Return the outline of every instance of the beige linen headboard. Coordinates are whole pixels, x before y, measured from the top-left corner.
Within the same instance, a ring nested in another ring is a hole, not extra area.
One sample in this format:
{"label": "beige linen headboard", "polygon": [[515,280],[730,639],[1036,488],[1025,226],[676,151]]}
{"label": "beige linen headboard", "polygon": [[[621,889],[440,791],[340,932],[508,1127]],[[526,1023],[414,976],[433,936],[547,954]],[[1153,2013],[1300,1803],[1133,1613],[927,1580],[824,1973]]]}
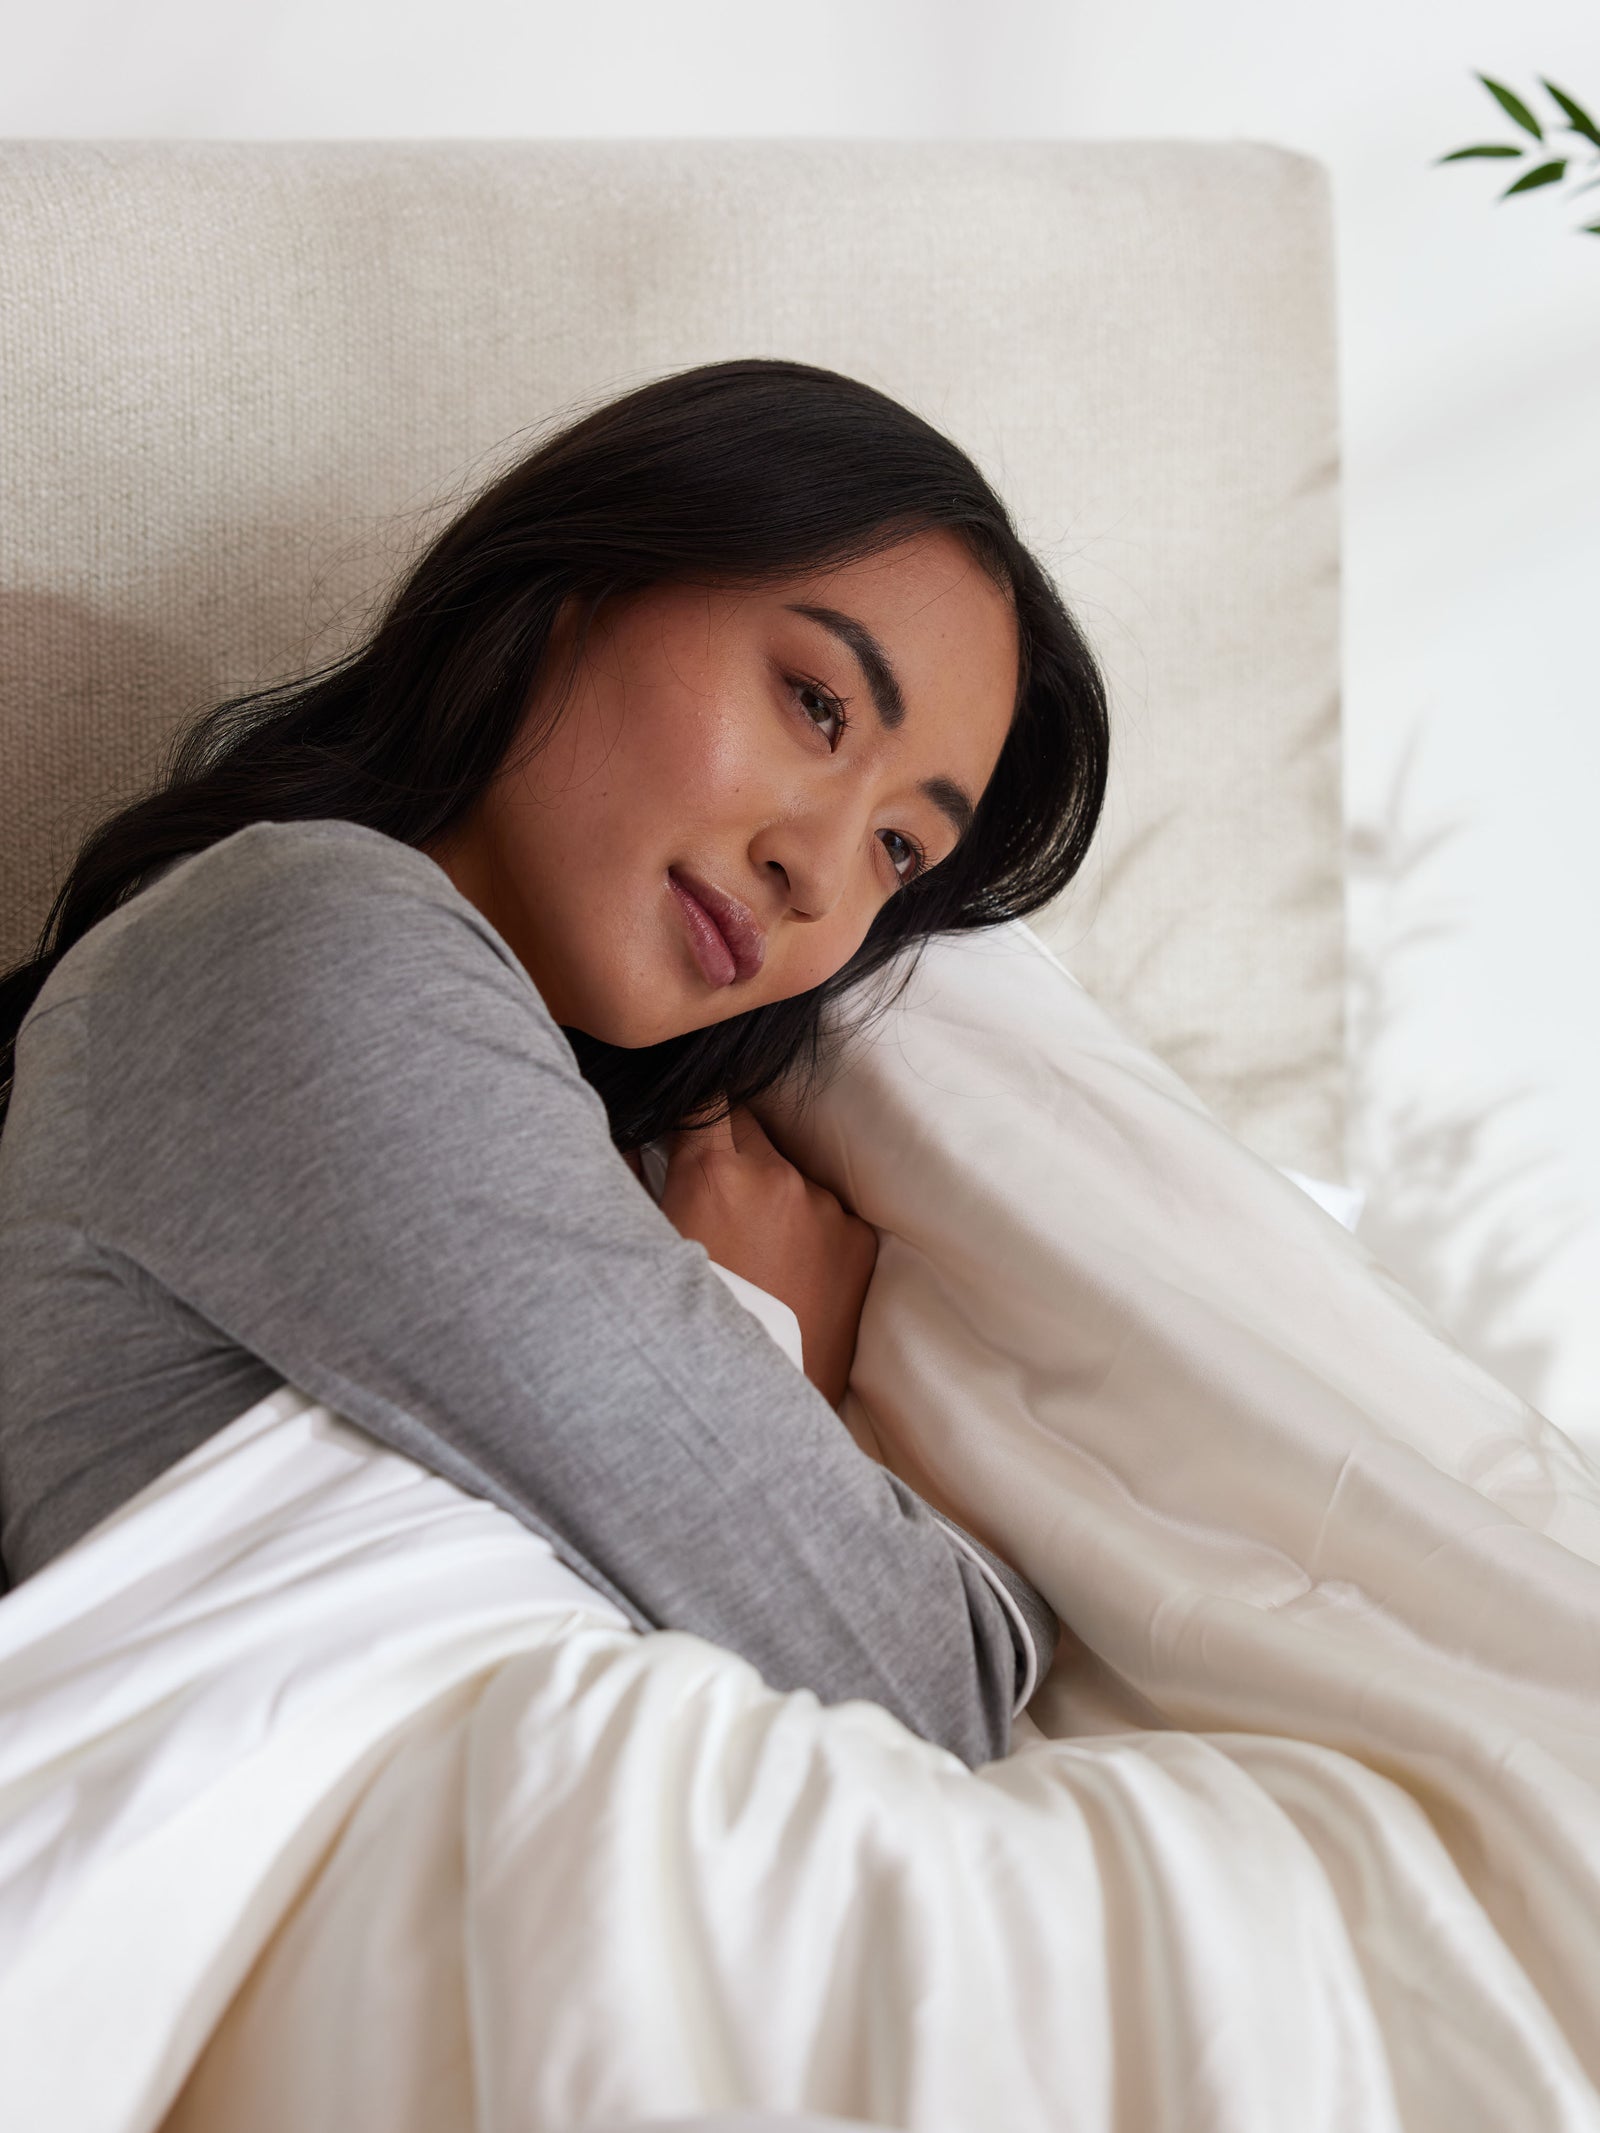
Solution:
{"label": "beige linen headboard", "polygon": [[0,143],[0,959],[29,949],[82,832],[152,779],[174,730],[208,701],[329,656],[429,530],[536,427],[667,369],[738,354],[782,355],[834,366],[901,397],[964,444],[995,480],[1085,624],[1111,681],[1116,770],[1099,846],[1072,892],[1033,922],[1083,980],[1264,1155],[1326,1177],[1343,1176],[1343,919],[1339,832],[1337,415],[1329,193],[1322,165],[1270,146],[1241,143],[662,142],[362,144]]}

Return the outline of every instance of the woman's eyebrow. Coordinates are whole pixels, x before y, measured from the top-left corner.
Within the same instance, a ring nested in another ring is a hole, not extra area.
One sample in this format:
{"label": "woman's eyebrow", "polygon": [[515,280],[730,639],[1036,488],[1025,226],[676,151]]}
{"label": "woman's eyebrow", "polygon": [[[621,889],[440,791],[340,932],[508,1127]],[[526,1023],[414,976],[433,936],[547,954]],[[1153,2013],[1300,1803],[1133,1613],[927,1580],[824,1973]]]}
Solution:
{"label": "woman's eyebrow", "polygon": [[[899,680],[882,645],[860,620],[830,607],[801,603],[788,603],[789,610],[814,621],[828,630],[851,651],[862,671],[881,722],[889,730],[898,727],[904,720],[906,707]],[[970,827],[975,815],[974,803],[963,789],[948,778],[936,777],[922,781],[920,790],[943,812],[957,832],[958,842]]]}
{"label": "woman's eyebrow", "polygon": [[905,703],[899,681],[884,649],[872,633],[858,619],[826,606],[790,603],[789,610],[817,622],[847,646],[862,669],[882,724],[891,729],[898,727],[905,718]]}

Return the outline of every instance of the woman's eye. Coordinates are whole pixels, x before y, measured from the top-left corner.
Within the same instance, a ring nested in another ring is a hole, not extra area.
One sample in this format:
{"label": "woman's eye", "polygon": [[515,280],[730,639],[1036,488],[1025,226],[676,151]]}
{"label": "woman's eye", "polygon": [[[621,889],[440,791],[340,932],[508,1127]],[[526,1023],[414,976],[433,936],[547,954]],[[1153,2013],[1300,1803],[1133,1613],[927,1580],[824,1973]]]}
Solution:
{"label": "woman's eye", "polygon": [[893,852],[889,854],[902,881],[911,881],[923,870],[924,856],[922,848],[898,832],[888,831],[885,839],[891,838],[904,848],[913,863],[908,871],[903,871]]}
{"label": "woman's eye", "polygon": [[[794,680],[792,684],[807,717],[820,726],[822,720],[833,718],[838,729],[830,744],[836,749],[849,723],[843,703],[820,685]],[[885,835],[901,847],[909,864],[897,859],[893,849],[890,854],[896,873],[903,883],[914,879],[924,869],[925,857],[923,849],[912,840],[894,830]]]}
{"label": "woman's eye", "polygon": [[796,682],[794,685],[806,715],[815,723],[820,724],[815,711],[820,709],[823,718],[832,717],[836,722],[838,728],[832,744],[835,748],[847,728],[848,723],[843,704],[828,691],[815,684]]}

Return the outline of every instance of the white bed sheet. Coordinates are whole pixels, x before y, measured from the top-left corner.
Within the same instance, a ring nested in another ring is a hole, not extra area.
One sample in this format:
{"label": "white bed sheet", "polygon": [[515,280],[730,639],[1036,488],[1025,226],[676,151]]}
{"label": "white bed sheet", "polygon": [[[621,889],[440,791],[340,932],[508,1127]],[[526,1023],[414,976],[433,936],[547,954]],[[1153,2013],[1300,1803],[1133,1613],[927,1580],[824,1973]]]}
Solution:
{"label": "white bed sheet", "polygon": [[[1326,1747],[1261,1734],[1152,1731],[1026,1744],[977,1774],[873,1707],[774,1693],[734,1656],[678,1632],[639,1637],[507,1514],[461,1495],[284,1387],[0,1605],[0,2057],[14,2123],[84,2132],[535,2133],[718,2110],[804,2111],[947,2133],[1140,2133],[1595,2129],[1600,2105],[1570,2042],[1407,1788]],[[1547,1771],[1530,1762],[1521,1780],[1541,1798]]]}

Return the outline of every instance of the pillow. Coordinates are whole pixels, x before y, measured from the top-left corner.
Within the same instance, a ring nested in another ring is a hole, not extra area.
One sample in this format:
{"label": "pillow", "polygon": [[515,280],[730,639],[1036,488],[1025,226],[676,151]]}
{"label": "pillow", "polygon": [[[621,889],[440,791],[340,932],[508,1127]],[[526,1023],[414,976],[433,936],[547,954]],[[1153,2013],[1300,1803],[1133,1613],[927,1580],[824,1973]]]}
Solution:
{"label": "pillow", "polygon": [[1058,1661],[1031,1714],[1057,1734],[1144,1725],[1245,1727],[1393,1747],[1380,1680],[1436,1678],[1442,1696],[1471,1695],[1484,1673],[1591,1697],[1600,1617],[1600,1471],[1563,1434],[1461,1353],[1422,1308],[1308,1192],[1232,1136],[1168,1067],[1126,1035],[1021,921],[930,941],[906,992],[869,1027],[805,1109],[780,1094],[755,1106],[776,1144],[882,1233],[844,1411],[853,1428],[869,1427],[891,1468],[1032,1579],[1065,1623]]}

